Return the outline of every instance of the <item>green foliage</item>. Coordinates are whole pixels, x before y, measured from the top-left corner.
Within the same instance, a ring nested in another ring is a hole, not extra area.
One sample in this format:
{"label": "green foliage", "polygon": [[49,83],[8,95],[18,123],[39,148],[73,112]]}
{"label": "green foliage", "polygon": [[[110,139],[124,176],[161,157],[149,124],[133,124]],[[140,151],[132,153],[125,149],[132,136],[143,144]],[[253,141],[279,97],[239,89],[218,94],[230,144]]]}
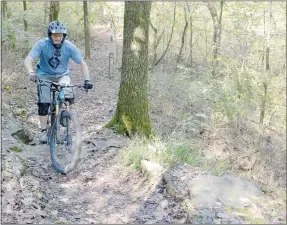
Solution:
{"label": "green foliage", "polygon": [[13,176],[14,175],[6,170],[3,170],[3,176],[10,177],[12,178]]}
{"label": "green foliage", "polygon": [[194,166],[202,166],[206,163],[204,157],[201,152],[192,149],[186,144],[170,140],[171,141],[166,142],[159,139],[161,138],[156,137],[152,140],[147,140],[142,138],[136,137],[131,140],[129,144],[126,148],[120,150],[119,157],[120,162],[129,167],[136,170],[140,169],[140,163],[143,159],[155,162],[160,164],[166,167],[171,167],[177,164],[186,164]]}
{"label": "green foliage", "polygon": [[21,152],[22,150],[22,149],[16,146],[12,146],[14,147],[10,147],[9,150],[12,151],[17,152]]}
{"label": "green foliage", "polygon": [[258,218],[254,218],[254,216],[252,210],[253,209],[247,208],[230,208],[226,207],[225,209],[228,213],[232,214],[230,213],[237,212],[242,213],[248,216],[245,218],[252,224],[267,224],[267,223],[264,219]]}
{"label": "green foliage", "polygon": [[178,144],[170,144],[166,150],[164,160],[169,166],[172,166],[176,164],[186,164],[191,165],[196,167],[201,166],[204,162],[204,158],[202,154],[200,152],[193,150],[187,146],[186,145]]}
{"label": "green foliage", "polygon": [[8,22],[3,21],[2,24],[2,37],[1,42],[2,40],[2,46],[5,45],[10,48],[15,49],[17,45],[16,34],[16,33],[12,24]]}
{"label": "green foliage", "polygon": [[214,117],[220,120],[225,120],[224,117],[227,118],[226,122],[230,122],[236,120],[244,118],[249,115],[251,115],[257,109],[258,105],[258,97],[261,93],[261,91],[257,86],[261,79],[261,75],[253,70],[245,70],[241,71],[238,67],[229,68],[233,61],[230,61],[226,64],[229,64],[228,68],[222,69],[222,73],[226,76],[222,80],[218,80],[216,84],[218,92],[218,98],[213,105],[213,109]]}
{"label": "green foliage", "polygon": [[140,168],[140,164],[142,159],[146,159],[148,156],[146,150],[145,140],[141,138],[137,137],[136,137],[129,143],[128,147],[125,148],[120,150],[119,155],[118,157],[120,162],[134,170],[139,170]]}
{"label": "green foliage", "polygon": [[[27,4],[28,9],[24,12],[23,6],[23,2],[8,2],[8,8],[10,8],[11,14],[9,19],[2,19],[2,48],[14,49],[17,51],[22,50],[26,51],[31,48],[35,41],[41,38],[42,34],[39,33],[40,29],[45,26],[39,22],[44,20],[41,18],[43,14],[42,7],[42,3],[36,3],[32,5],[28,3]],[[24,15],[28,23],[28,32],[24,32],[24,23],[23,21]]]}
{"label": "green foliage", "polygon": [[27,115],[25,110],[21,109],[19,110],[15,110],[13,111],[13,115],[14,117],[18,117],[25,118]]}
{"label": "green foliage", "polygon": [[[9,2],[7,6],[9,10],[10,14],[9,18],[2,19],[2,47],[13,49],[30,49],[36,41],[47,36],[48,14],[45,16],[44,8],[48,5],[44,2],[32,2],[34,3],[27,2],[27,9],[24,13],[23,2]],[[68,31],[68,39],[78,44],[83,45],[84,39],[83,2],[60,2],[59,20],[63,22],[66,26]],[[90,2],[90,19],[91,27],[95,24],[107,24],[110,18],[113,17],[117,26],[120,27],[122,26],[123,13],[118,13],[123,11],[124,3],[94,2]],[[24,24],[23,20],[24,16],[28,24],[28,32],[24,32]]]}
{"label": "green foliage", "polygon": [[[247,68],[241,68],[236,61],[225,58],[221,60],[224,65],[221,69],[221,73],[223,77],[215,81],[210,93],[214,93],[214,103],[212,106],[212,116],[214,124],[226,123],[248,118],[257,120],[263,99],[264,98],[263,79],[264,74],[253,69]],[[283,118],[285,114],[283,107],[286,98],[281,94],[287,90],[283,83],[284,77],[280,76],[273,76],[269,73],[268,78],[268,89],[266,98],[266,119],[265,124],[272,122],[275,126],[283,128],[287,122]],[[278,118],[280,122],[278,123],[274,118]]]}

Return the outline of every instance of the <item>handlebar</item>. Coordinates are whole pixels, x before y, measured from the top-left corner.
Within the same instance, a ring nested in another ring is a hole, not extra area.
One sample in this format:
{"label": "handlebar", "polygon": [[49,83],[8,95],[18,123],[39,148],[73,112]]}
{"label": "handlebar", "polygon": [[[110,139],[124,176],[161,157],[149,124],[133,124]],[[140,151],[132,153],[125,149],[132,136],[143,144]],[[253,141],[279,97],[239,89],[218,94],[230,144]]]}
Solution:
{"label": "handlebar", "polygon": [[[69,85],[55,82],[47,80],[41,80],[43,81],[51,84],[51,86],[55,87],[57,89],[60,87],[64,88],[65,87],[73,87],[84,88],[84,86],[82,85]],[[41,84],[39,85],[48,86],[45,84]],[[88,89],[85,89],[86,92],[88,92]],[[40,81],[39,83],[41,83]]]}

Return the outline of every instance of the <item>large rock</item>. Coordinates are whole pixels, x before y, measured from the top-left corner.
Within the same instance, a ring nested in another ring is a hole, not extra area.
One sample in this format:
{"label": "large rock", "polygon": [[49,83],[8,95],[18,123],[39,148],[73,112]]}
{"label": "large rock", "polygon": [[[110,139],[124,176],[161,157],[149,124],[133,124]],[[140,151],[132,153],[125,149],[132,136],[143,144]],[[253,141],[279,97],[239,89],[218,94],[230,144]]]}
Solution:
{"label": "large rock", "polygon": [[149,178],[154,179],[152,178],[160,177],[163,171],[163,167],[158,164],[145,160],[141,160],[141,164],[142,172],[146,174]]}
{"label": "large rock", "polygon": [[11,134],[19,132],[21,129],[21,127],[14,117],[11,115],[8,116],[4,119],[6,119],[5,123],[6,125],[7,130],[8,128],[8,133]]}
{"label": "large rock", "polygon": [[29,124],[23,123],[18,122],[13,116],[10,115],[5,118],[5,120],[3,134],[4,138],[11,138],[11,136],[15,138],[15,140],[19,141],[25,144],[31,145],[35,145],[36,144],[35,135],[32,131],[31,133],[31,128]]}
{"label": "large rock", "polygon": [[146,176],[149,180],[150,183],[153,187],[154,188],[159,184],[162,179],[162,174],[164,170],[163,167],[158,164],[145,160],[141,160],[141,169],[142,171]]}
{"label": "large rock", "polygon": [[5,168],[3,172],[3,176],[7,178],[11,178],[15,177],[20,178],[25,173],[26,169],[26,161],[18,155],[11,152],[8,156],[4,163]]}
{"label": "large rock", "polygon": [[34,145],[35,143],[34,139],[30,131],[26,129],[21,129],[16,132],[11,134],[14,138],[21,142],[25,144],[30,144]]}
{"label": "large rock", "polygon": [[253,196],[257,196],[262,195],[262,192],[251,182],[245,179],[231,175],[225,175],[220,177],[209,175],[204,177],[198,177],[192,180],[188,183],[189,193],[194,203],[197,208],[207,208],[215,206],[219,202],[227,207],[236,207],[240,208],[244,207],[248,203],[248,199],[252,198]]}
{"label": "large rock", "polygon": [[198,176],[199,171],[196,169],[186,165],[178,165],[174,167],[167,170],[163,173],[163,181],[167,184],[165,184],[167,192],[169,195],[177,198],[182,200],[188,198],[188,183],[193,177]]}

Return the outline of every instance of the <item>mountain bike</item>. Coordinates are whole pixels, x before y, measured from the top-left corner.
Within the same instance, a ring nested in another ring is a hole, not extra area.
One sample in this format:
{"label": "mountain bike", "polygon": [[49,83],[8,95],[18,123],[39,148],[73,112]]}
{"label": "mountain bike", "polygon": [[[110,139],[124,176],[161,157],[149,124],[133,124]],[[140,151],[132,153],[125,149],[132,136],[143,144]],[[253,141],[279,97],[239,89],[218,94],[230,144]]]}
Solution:
{"label": "mountain bike", "polygon": [[[51,101],[49,109],[47,124],[47,130],[48,140],[47,144],[49,144],[50,148],[50,154],[52,165],[57,172],[64,174],[68,173],[75,168],[80,160],[80,157],[82,145],[82,130],[80,122],[76,115],[72,112],[70,112],[70,102],[64,92],[64,88],[83,87],[78,85],[64,85],[54,82],[46,80],[38,85],[44,85],[50,88],[51,97]],[[46,84],[48,82],[50,86]]]}

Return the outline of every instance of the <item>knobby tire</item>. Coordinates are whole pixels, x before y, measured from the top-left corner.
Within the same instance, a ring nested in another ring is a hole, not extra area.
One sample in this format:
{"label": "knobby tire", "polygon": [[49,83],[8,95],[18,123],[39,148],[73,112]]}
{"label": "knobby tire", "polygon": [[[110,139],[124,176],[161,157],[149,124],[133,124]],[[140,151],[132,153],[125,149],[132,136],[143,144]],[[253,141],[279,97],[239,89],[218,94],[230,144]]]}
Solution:
{"label": "knobby tire", "polygon": [[[75,168],[80,160],[81,151],[82,145],[82,131],[81,126],[79,120],[75,114],[71,112],[63,111],[60,117],[61,118],[56,118],[56,120],[53,125],[51,130],[50,143],[50,153],[52,164],[56,171],[63,174],[67,174],[68,173]],[[69,154],[67,149],[67,155],[71,156],[71,160],[65,158],[65,163],[62,162],[57,156],[58,152],[61,151],[65,153],[66,155],[64,146],[58,143],[57,136],[57,132],[60,132],[59,128],[64,130],[66,129],[60,122],[60,120],[67,120],[65,119],[69,120],[69,123],[72,123],[75,129],[72,134],[71,132],[72,138],[72,142],[71,151],[73,151],[74,152]]]}

